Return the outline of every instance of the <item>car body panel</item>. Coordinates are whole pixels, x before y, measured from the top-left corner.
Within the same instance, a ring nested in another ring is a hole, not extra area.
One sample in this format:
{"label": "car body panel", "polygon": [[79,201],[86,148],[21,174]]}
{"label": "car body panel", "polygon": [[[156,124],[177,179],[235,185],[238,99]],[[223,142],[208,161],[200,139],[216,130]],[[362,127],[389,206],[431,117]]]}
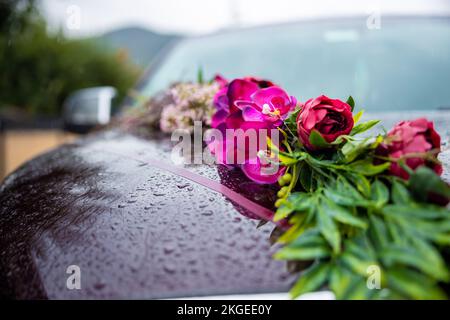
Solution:
{"label": "car body panel", "polygon": [[[114,131],[110,131],[91,136],[74,144],[65,146],[39,157],[20,168],[6,179],[0,190],[0,288],[1,296],[20,298],[82,299],[89,298],[164,298],[190,296],[277,292],[286,292],[294,279],[286,270],[285,263],[271,259],[276,247],[270,245],[269,236],[274,226],[270,224],[257,228],[258,221],[242,215],[243,209],[236,206],[218,192],[147,164],[146,159],[153,158],[169,161],[170,144],[165,140],[147,140]],[[79,266],[81,271],[81,290],[69,290],[65,283],[70,276],[66,271],[70,265]],[[188,169],[212,179],[220,181],[219,167],[199,165]],[[252,188],[237,170],[229,170],[239,187],[241,177],[247,191]]]}

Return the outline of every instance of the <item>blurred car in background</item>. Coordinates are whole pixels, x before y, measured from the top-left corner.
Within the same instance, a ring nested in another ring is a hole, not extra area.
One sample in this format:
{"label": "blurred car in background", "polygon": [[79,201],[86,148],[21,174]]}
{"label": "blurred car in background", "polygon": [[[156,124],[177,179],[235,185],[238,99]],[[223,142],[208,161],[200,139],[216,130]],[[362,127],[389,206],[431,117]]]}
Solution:
{"label": "blurred car in background", "polygon": [[[284,296],[297,276],[287,271],[284,262],[272,260],[276,248],[268,242],[273,228],[269,223],[257,228],[259,223],[250,212],[205,185],[197,184],[169,170],[153,165],[152,159],[169,162],[171,146],[169,139],[158,135],[152,138],[144,139],[111,127],[64,146],[30,161],[6,178],[0,190],[0,298],[170,298],[253,294],[252,298]],[[229,78],[253,75],[274,80],[301,101],[325,93],[329,96],[344,99],[352,93],[359,108],[367,109],[367,116],[380,118],[387,128],[401,119],[425,116],[434,122],[444,142],[448,141],[450,124],[450,22],[448,17],[383,17],[380,29],[368,29],[365,17],[314,21],[226,31],[212,35],[182,40],[160,57],[138,84],[135,92],[144,97],[153,96],[175,81],[194,81],[200,67],[206,79],[218,72]],[[270,207],[275,196],[275,189],[250,182],[239,172],[218,166],[194,165],[186,169],[195,174],[208,177],[261,205]],[[76,265],[81,271],[82,290],[68,290],[66,268]],[[449,180],[450,155],[447,149],[441,156],[445,169],[444,179]],[[102,108],[98,102],[87,112],[94,114]],[[125,107],[141,102],[128,99]]]}

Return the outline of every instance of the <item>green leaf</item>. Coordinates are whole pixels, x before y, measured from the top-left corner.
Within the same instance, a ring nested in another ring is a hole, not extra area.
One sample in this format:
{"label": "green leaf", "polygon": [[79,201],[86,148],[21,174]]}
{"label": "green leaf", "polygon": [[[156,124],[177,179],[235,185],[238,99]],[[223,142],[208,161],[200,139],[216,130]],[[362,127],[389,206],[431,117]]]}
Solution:
{"label": "green leaf", "polygon": [[375,202],[377,207],[381,207],[388,202],[389,198],[389,190],[386,185],[379,180],[377,179],[372,185],[372,190],[371,199]]}
{"label": "green leaf", "polygon": [[431,245],[426,241],[418,237],[414,237],[412,241],[413,246],[420,254],[424,260],[433,265],[436,270],[440,270],[437,273],[445,278],[439,278],[448,280],[449,273],[447,269],[446,264],[444,260],[439,252],[435,247]]}
{"label": "green leaf", "polygon": [[352,282],[351,289],[347,291],[346,295],[343,297],[347,300],[366,300],[370,299],[376,294],[377,290],[370,290],[367,286],[367,282],[365,278],[363,277],[355,277]]}
{"label": "green leaf", "polygon": [[427,219],[450,218],[450,213],[448,209],[440,207],[433,205],[428,205],[424,204],[422,205],[412,204],[410,205],[388,205],[383,208],[382,212],[386,215],[390,216],[394,218],[401,216],[408,218],[413,218]]}
{"label": "green leaf", "polygon": [[327,245],[327,243],[323,237],[322,236],[319,229],[315,228],[312,228],[307,230],[297,238],[289,244],[289,247],[295,247],[297,248],[305,246],[316,246]]}
{"label": "green leaf", "polygon": [[392,245],[381,252],[381,257],[386,265],[389,267],[395,264],[401,264],[416,268],[426,274],[436,279],[445,281],[448,280],[448,273],[447,269],[442,267],[438,265],[434,265],[427,260],[425,256],[416,250],[413,250],[412,248],[404,246]]}
{"label": "green leaf", "polygon": [[406,238],[403,233],[403,231],[397,223],[395,223],[395,220],[391,219],[387,219],[386,222],[386,226],[391,237],[392,237],[393,243],[400,245],[405,245],[406,243]]}
{"label": "green leaf", "polygon": [[383,220],[375,215],[371,214],[369,217],[370,221],[369,232],[370,237],[375,246],[380,250],[380,249],[385,247],[390,241],[389,234],[388,236],[388,231]]}
{"label": "green leaf", "polygon": [[363,175],[349,172],[347,175],[348,177],[357,188],[358,190],[362,194],[366,197],[370,197],[371,191],[371,185],[368,179],[364,176]]}
{"label": "green leaf", "polygon": [[353,112],[355,105],[355,104],[354,100],[352,96],[349,96],[346,102],[346,103],[350,105],[351,109],[352,113]]}
{"label": "green leaf", "polygon": [[390,163],[388,162],[379,165],[375,165],[372,163],[372,159],[368,158],[370,159],[365,159],[356,161],[346,166],[347,170],[367,176],[371,176],[376,175],[381,173],[390,167]]}
{"label": "green leaf", "polygon": [[340,151],[341,151],[344,158],[344,163],[348,163],[354,161],[356,158],[367,150],[367,140],[369,139],[366,139],[362,141],[347,141],[343,146]]}
{"label": "green leaf", "polygon": [[392,200],[395,204],[404,205],[410,204],[412,200],[409,192],[407,188],[400,182],[396,180],[393,180],[392,185]]}
{"label": "green leaf", "polygon": [[274,216],[273,220],[278,221],[283,219],[289,216],[293,211],[299,212],[303,212],[311,207],[311,197],[305,193],[295,192],[290,195],[286,200],[277,210]]}
{"label": "green leaf", "polygon": [[314,173],[310,167],[306,164],[304,164],[300,167],[299,180],[301,185],[305,191],[309,192],[313,192],[315,188],[316,184],[314,178]]}
{"label": "green leaf", "polygon": [[199,84],[203,84],[204,82],[204,80],[203,71],[201,67],[199,67],[197,73],[197,81]]}
{"label": "green leaf", "polygon": [[324,237],[329,243],[333,249],[333,253],[339,253],[341,249],[340,246],[341,242],[341,238],[340,233],[334,221],[322,205],[319,205],[317,209],[317,214],[318,224],[320,231]]}
{"label": "green leaf", "polygon": [[399,292],[408,298],[415,299],[446,299],[445,293],[429,278],[418,272],[409,269],[396,267],[398,268],[390,268],[387,273],[387,281],[390,288]]}
{"label": "green leaf", "polygon": [[314,291],[320,288],[324,284],[328,277],[330,272],[330,265],[323,262],[319,262],[310,267],[310,268],[300,275],[299,279],[293,287],[290,292],[291,298],[296,298],[302,294]]}
{"label": "green leaf", "polygon": [[304,227],[305,214],[303,215],[295,214],[290,220],[290,221],[293,225],[285,232],[278,238],[277,242],[280,243],[284,244],[289,243],[296,239],[297,238],[303,233],[305,228]]}
{"label": "green leaf", "polygon": [[296,108],[293,112],[289,113],[288,117],[284,120],[284,125],[288,128],[290,132],[296,133],[297,131],[297,117],[299,113],[301,110],[301,108]]}
{"label": "green leaf", "polygon": [[442,180],[434,171],[427,167],[421,166],[415,170],[415,172],[411,174],[409,181],[409,188],[414,195],[416,199],[426,202],[430,194],[433,193],[441,196],[445,198],[450,199],[450,189],[449,185]]}
{"label": "green leaf", "polygon": [[346,206],[354,207],[356,206],[367,207],[371,205],[370,201],[365,200],[362,196],[355,196],[359,193],[355,190],[356,194],[352,192],[352,188],[347,188],[342,191],[336,189],[330,188],[326,188],[324,191],[325,196],[332,201],[339,205]]}
{"label": "green leaf", "polygon": [[354,126],[350,134],[351,135],[355,135],[367,131],[376,125],[381,121],[379,120],[369,120],[369,121],[361,123],[358,124]]}
{"label": "green leaf", "polygon": [[353,121],[354,119],[354,124],[358,123],[364,112],[364,110],[360,110],[355,116],[354,114]]}
{"label": "green leaf", "polygon": [[305,246],[300,248],[292,247],[286,247],[277,252],[274,256],[275,259],[286,260],[313,260],[330,256],[330,252],[329,248],[325,245],[318,246]]}
{"label": "green leaf", "polygon": [[368,137],[364,139],[360,140],[354,140],[356,139],[350,140],[350,139],[342,146],[341,151],[343,159],[341,162],[345,163],[349,163],[353,161],[357,158],[366,155],[370,150],[374,150],[378,146],[381,141],[379,137]]}
{"label": "green leaf", "polygon": [[351,225],[360,228],[366,229],[368,225],[366,221],[356,216],[349,211],[349,209],[340,206],[329,200],[325,200],[325,204],[327,212],[337,221],[341,223]]}
{"label": "green leaf", "polygon": [[362,276],[367,276],[367,269],[371,266],[377,263],[374,262],[376,261],[362,259],[359,257],[346,251],[340,256],[340,261],[344,264],[354,272]]}
{"label": "green leaf", "polygon": [[330,279],[329,284],[330,288],[335,295],[336,299],[343,299],[345,295],[351,287],[356,276],[346,268],[338,264],[333,267],[330,273]]}
{"label": "green leaf", "polygon": [[325,139],[317,130],[313,129],[310,134],[309,141],[314,147],[321,148],[326,148],[330,147],[330,145]]}

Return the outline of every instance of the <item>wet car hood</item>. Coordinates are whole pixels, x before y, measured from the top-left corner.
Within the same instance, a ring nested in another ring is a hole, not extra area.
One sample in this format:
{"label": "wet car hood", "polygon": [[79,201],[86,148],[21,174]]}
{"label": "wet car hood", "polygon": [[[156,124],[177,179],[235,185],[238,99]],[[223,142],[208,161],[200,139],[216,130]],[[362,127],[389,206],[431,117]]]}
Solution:
{"label": "wet car hood", "polygon": [[[284,262],[272,260],[272,255],[278,247],[270,245],[269,236],[275,225],[269,223],[257,229],[259,221],[250,213],[218,192],[166,170],[151,165],[148,159],[157,159],[169,162],[171,145],[167,139],[144,139],[115,130],[91,135],[73,144],[64,146],[28,162],[7,178],[0,189],[0,297],[15,298],[85,299],[96,298],[160,298],[253,293],[286,292],[297,276],[288,273]],[[239,171],[219,166],[191,165],[187,170],[222,184],[269,208],[274,200],[274,190],[248,181]],[[67,268],[72,265],[79,266],[81,274],[81,290],[70,290],[67,286]],[[434,119],[447,149],[449,116],[437,115]],[[444,179],[449,180],[450,151],[446,150],[440,155],[444,165]],[[405,115],[391,116],[383,118],[386,128]]]}
{"label": "wet car hood", "polygon": [[[148,163],[148,159],[170,160],[171,141],[142,139],[117,131],[110,131],[91,136],[74,144],[65,146],[39,157],[25,165],[7,178],[0,190],[0,292],[3,297],[30,298],[156,298],[247,293],[282,292],[288,290],[294,278],[287,273],[285,263],[273,260],[271,256],[277,248],[270,245],[269,236],[274,227],[271,223],[257,228],[259,220],[247,218],[253,215],[230,201],[221,194],[170,172],[156,168]],[[274,200],[273,190],[249,182],[239,171],[215,166],[193,165],[186,169],[197,174],[222,183],[242,193],[246,193],[262,204],[270,205]],[[66,285],[69,275],[65,272],[70,265],[79,266],[81,273],[81,290],[69,290]]]}

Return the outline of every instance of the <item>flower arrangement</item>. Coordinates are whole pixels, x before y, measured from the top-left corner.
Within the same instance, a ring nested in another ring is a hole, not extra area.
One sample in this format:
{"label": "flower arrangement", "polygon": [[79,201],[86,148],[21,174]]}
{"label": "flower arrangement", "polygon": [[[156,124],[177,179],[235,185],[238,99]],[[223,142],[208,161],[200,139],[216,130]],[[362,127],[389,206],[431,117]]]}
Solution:
{"label": "flower arrangement", "polygon": [[[424,119],[401,122],[385,135],[357,138],[360,134],[375,126],[379,121],[359,122],[362,112],[353,115],[354,102],[351,96],[346,102],[322,96],[300,103],[272,82],[251,78],[232,80],[215,95],[216,112],[211,125],[245,128],[275,127],[283,133],[282,147],[271,145],[278,157],[280,168],[274,176],[258,175],[258,165],[248,168],[244,165],[242,169],[250,179],[260,183],[274,183],[276,179],[280,187],[274,220],[288,219],[290,227],[277,240],[285,246],[274,256],[278,259],[307,262],[308,266],[290,292],[294,297],[327,285],[339,299],[359,298],[442,298],[446,295],[439,285],[449,281],[449,271],[442,254],[450,244],[450,212],[445,207],[450,197],[450,188],[439,177],[443,169],[437,158],[440,148],[440,138],[432,123]],[[384,290],[373,290],[368,283],[371,271],[380,273],[379,283],[372,284]]]}
{"label": "flower arrangement", "polygon": [[[172,89],[177,99],[163,111],[160,123],[163,132],[192,125],[191,120],[200,120],[222,133],[228,130],[239,130],[245,134],[252,130],[267,130],[279,132],[281,139],[276,140],[272,133],[265,137],[266,146],[254,152],[249,151],[246,143],[239,145],[232,135],[210,143],[209,147],[219,164],[239,167],[248,178],[258,183],[278,185],[277,201],[272,205],[277,209],[272,220],[285,222],[286,228],[276,227],[273,233],[282,247],[273,258],[297,263],[302,272],[291,291],[292,298],[325,286],[331,289],[338,299],[370,299],[383,298],[433,299],[447,297],[442,286],[450,281],[450,273],[446,262],[450,249],[450,211],[445,207],[450,199],[450,188],[440,177],[443,170],[437,157],[441,149],[440,136],[425,118],[401,122],[385,134],[370,135],[368,130],[379,124],[378,120],[360,121],[363,111],[354,112],[355,103],[351,95],[346,102],[323,95],[302,103],[271,81],[250,77],[228,81],[218,75],[209,85],[182,84]],[[236,164],[235,149],[243,149],[243,161]],[[192,106],[201,100],[201,107],[193,113]],[[264,168],[276,163],[275,169],[268,173]]]}

